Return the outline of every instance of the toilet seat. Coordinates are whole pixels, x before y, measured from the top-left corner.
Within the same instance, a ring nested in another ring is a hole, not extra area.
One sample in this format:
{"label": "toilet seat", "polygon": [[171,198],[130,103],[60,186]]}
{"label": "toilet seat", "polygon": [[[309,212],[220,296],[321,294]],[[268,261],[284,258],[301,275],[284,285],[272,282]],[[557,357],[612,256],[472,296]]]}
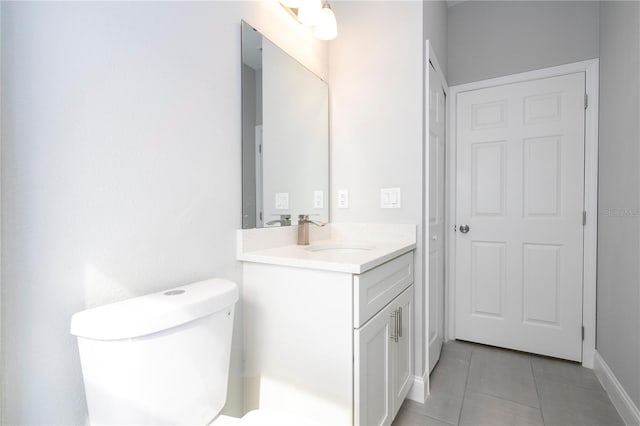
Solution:
{"label": "toilet seat", "polygon": [[284,410],[266,409],[257,409],[249,412],[241,418],[236,418],[222,415],[217,417],[211,424],[211,426],[314,426],[315,424],[308,419],[298,416]]}

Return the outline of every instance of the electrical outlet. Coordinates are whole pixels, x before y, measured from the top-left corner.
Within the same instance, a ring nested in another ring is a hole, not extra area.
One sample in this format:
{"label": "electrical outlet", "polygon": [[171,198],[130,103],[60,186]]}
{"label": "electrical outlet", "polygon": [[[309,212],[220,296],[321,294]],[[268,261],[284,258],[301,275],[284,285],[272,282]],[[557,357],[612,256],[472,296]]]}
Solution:
{"label": "electrical outlet", "polygon": [[347,189],[340,189],[342,190],[338,190],[338,199],[337,208],[342,209],[347,209],[349,206],[349,193]]}
{"label": "electrical outlet", "polygon": [[289,194],[287,193],[276,193],[275,196],[275,209],[278,210],[287,210],[289,207]]}
{"label": "electrical outlet", "polygon": [[321,190],[316,190],[315,192],[314,190],[313,201],[314,209],[320,209],[324,208],[324,192]]}

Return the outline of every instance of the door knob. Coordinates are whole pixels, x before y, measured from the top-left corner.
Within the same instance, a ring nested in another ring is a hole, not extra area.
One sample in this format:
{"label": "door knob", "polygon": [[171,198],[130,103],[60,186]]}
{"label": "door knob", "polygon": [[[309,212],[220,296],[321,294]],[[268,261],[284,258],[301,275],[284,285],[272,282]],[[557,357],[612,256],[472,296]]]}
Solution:
{"label": "door knob", "polygon": [[466,224],[462,224],[464,225],[460,225],[459,229],[461,233],[465,234],[469,232],[470,229],[468,225]]}

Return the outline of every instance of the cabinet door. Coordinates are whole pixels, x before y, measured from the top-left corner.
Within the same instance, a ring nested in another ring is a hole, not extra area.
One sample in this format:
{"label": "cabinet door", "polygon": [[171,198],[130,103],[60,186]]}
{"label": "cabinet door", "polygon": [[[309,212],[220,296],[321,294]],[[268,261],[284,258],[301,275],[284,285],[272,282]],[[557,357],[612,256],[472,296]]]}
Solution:
{"label": "cabinet door", "polygon": [[413,383],[413,346],[412,342],[413,330],[413,285],[392,302],[392,308],[399,316],[398,326],[401,331],[399,334],[397,342],[392,341],[391,371],[392,393],[392,413],[394,418],[400,408],[410,389]]}
{"label": "cabinet door", "polygon": [[390,369],[391,345],[395,344],[391,338],[395,321],[390,315],[394,312],[390,304],[377,314],[361,328],[354,330],[354,425],[389,425],[392,419],[391,410],[391,394]]}

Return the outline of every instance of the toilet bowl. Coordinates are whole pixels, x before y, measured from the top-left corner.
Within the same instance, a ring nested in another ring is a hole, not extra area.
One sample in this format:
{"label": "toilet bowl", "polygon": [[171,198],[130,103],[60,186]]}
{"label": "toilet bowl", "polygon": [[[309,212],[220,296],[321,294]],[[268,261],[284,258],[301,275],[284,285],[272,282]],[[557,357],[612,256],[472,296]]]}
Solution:
{"label": "toilet bowl", "polygon": [[282,411],[255,410],[240,418],[221,416],[220,412],[226,401],[235,302],[239,297],[237,285],[229,280],[211,279],[75,313],[71,321],[71,333],[77,337],[90,423],[94,425],[172,425],[183,424],[224,426],[229,425],[263,425],[294,426],[312,425],[309,421]]}

